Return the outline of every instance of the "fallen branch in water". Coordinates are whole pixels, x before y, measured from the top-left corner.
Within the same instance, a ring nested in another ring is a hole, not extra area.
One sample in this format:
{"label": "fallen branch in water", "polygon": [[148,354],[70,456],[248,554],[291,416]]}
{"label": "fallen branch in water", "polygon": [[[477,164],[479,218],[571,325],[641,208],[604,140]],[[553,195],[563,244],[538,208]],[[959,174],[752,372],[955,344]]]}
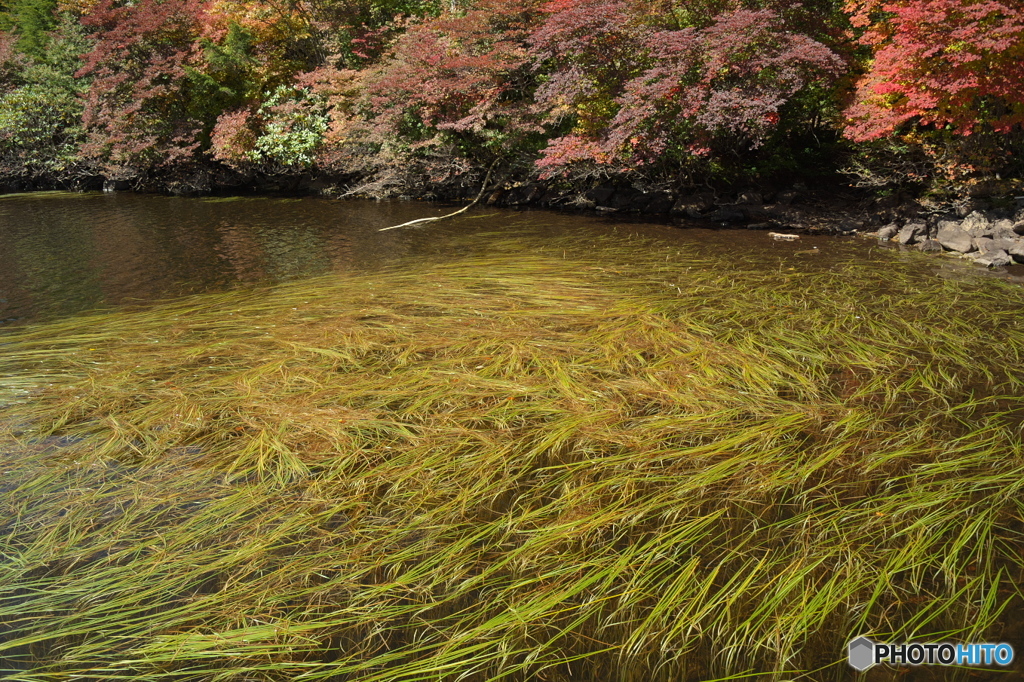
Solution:
{"label": "fallen branch in water", "polygon": [[478,203],[485,192],[487,188],[490,177],[497,160],[495,160],[488,169],[486,174],[480,191],[474,200],[463,208],[446,215],[434,217],[423,218],[392,226],[379,229],[378,231],[386,231],[414,225],[421,223],[439,221],[453,217],[466,211]]}

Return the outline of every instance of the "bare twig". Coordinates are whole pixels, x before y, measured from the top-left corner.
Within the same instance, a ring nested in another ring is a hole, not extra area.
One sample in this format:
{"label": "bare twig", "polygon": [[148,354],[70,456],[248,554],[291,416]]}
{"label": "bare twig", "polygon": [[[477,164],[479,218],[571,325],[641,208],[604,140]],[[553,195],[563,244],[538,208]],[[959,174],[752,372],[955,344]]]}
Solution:
{"label": "bare twig", "polygon": [[486,191],[493,169],[497,162],[497,158],[490,166],[486,174],[480,191],[474,200],[463,208],[448,214],[442,216],[423,218],[414,220],[401,224],[379,229],[378,231],[386,231],[423,223],[438,221],[453,217],[466,211],[478,203]]}

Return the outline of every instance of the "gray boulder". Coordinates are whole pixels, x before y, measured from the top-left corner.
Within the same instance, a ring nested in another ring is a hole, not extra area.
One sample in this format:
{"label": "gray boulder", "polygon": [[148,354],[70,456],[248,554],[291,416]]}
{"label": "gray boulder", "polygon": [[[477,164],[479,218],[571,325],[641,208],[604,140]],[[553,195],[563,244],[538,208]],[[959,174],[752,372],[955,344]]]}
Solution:
{"label": "gray boulder", "polygon": [[1015,241],[1013,245],[1007,251],[1012,258],[1017,262],[1024,263],[1024,239],[1020,239]]}
{"label": "gray boulder", "polygon": [[1012,263],[1012,259],[1006,251],[999,250],[974,255],[974,263],[988,267],[999,267],[1008,265]]}
{"label": "gray boulder", "polygon": [[893,223],[891,223],[878,230],[877,235],[879,241],[887,241],[897,234],[899,232],[899,228]]}
{"label": "gray boulder", "polygon": [[1001,251],[1000,250],[1009,252],[1018,242],[1023,241],[1018,238],[1009,238],[999,237],[995,238],[987,237],[972,238],[972,242],[978,252],[985,253],[990,252]]}
{"label": "gray boulder", "polygon": [[970,234],[962,229],[958,223],[954,221],[941,221],[938,226],[938,231],[936,239],[946,249],[963,253],[968,253],[974,249],[972,238]]}
{"label": "gray boulder", "polygon": [[1010,221],[1001,221],[993,226],[993,237],[997,239],[1001,238],[1004,239],[1013,240],[1018,237],[1017,233],[1012,229],[1012,224],[1008,224]]}
{"label": "gray boulder", "polygon": [[1022,220],[1014,223],[1011,228],[1015,234],[1020,235],[1024,235],[1024,220]]}
{"label": "gray boulder", "polygon": [[992,236],[992,225],[986,216],[979,211],[974,211],[964,218],[960,225],[961,229],[965,231],[973,237]]}
{"label": "gray boulder", "polygon": [[993,247],[994,241],[991,237],[977,237],[972,239],[972,243],[976,251],[977,251],[983,254],[988,252],[998,250]]}
{"label": "gray boulder", "polygon": [[1001,250],[1009,252],[1017,244],[1018,240],[1013,238],[996,237],[992,241],[991,248],[994,250]]}
{"label": "gray boulder", "polygon": [[912,222],[906,224],[899,232],[896,237],[896,241],[900,244],[905,245],[910,245],[916,243],[919,239],[927,234],[927,227],[925,223],[921,222]]}
{"label": "gray boulder", "polygon": [[937,240],[931,239],[925,239],[919,242],[917,246],[922,252],[943,252],[943,247]]}

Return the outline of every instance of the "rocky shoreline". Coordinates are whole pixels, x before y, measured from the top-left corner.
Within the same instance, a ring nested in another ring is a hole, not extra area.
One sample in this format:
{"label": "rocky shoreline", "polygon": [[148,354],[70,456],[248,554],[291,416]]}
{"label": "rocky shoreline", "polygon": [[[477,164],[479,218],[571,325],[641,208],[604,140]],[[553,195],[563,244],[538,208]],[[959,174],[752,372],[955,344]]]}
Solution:
{"label": "rocky shoreline", "polygon": [[[998,267],[1024,263],[1024,197],[971,199],[960,202],[958,208],[929,206],[914,201],[888,197],[872,197],[848,188],[835,187],[814,191],[799,183],[787,190],[763,194],[753,190],[739,193],[731,200],[721,201],[712,193],[673,197],[668,193],[645,195],[634,190],[623,192],[591,191],[575,206],[603,213],[622,212],[670,217],[677,224],[702,224],[706,226],[771,230],[810,234],[861,235],[928,253],[960,255],[980,265]],[[1002,207],[990,207],[995,203],[1003,203]]]}
{"label": "rocky shoreline", "polygon": [[902,224],[890,223],[873,234],[881,241],[892,241],[905,246],[916,246],[920,251],[937,253],[948,252],[961,255],[977,264],[989,267],[998,267],[1024,263],[1024,208],[1011,214],[1008,210],[974,211],[961,219],[949,218],[939,218],[931,221],[913,220]]}
{"label": "rocky shoreline", "polygon": [[[671,192],[643,192],[631,188],[626,190],[600,187],[575,198],[560,197],[540,202],[544,207],[578,209],[600,213],[648,216],[654,219],[670,219],[675,225],[764,230],[799,234],[860,235],[929,253],[960,255],[980,265],[991,267],[1024,264],[1024,197],[1002,198],[966,198],[955,207],[930,206],[897,196],[880,198],[841,185],[811,191],[801,182],[787,189],[775,192],[742,191],[729,198],[713,191],[675,197]],[[500,206],[515,206],[531,203],[499,191],[492,194],[487,203]]]}
{"label": "rocky shoreline", "polygon": [[[697,191],[645,190],[629,185],[600,184],[585,191],[560,187],[554,182],[507,182],[486,191],[482,204],[496,207],[526,209],[536,208],[635,218],[668,223],[684,228],[747,229],[810,235],[863,236],[928,253],[955,255],[990,268],[1024,264],[1024,197],[966,197],[955,204],[931,205],[897,194],[882,196],[837,182],[825,182],[813,188],[800,181],[781,189],[702,189]],[[229,183],[197,194],[309,195],[366,198],[346,191],[338,180],[307,175],[282,179],[273,177],[244,186]],[[116,192],[153,191],[167,194],[168,187],[144,187],[93,176],[92,182],[58,183],[48,188],[0,183],[0,189],[13,193],[45,189]],[[481,189],[478,183],[434,187],[416,194],[402,195],[398,199],[462,203],[475,197]]]}

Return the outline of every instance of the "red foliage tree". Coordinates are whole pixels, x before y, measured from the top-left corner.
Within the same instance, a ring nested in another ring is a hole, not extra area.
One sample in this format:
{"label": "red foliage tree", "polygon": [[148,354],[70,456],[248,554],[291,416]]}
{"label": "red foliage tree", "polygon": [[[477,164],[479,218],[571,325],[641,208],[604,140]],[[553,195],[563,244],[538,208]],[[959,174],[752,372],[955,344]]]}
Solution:
{"label": "red foliage tree", "polygon": [[848,110],[850,122],[846,132],[853,140],[864,141],[888,135],[910,121],[937,128],[949,127],[957,135],[968,135],[981,130],[1005,132],[1024,123],[1024,3],[1019,0],[901,0],[889,2],[855,0],[847,5],[853,25],[865,29],[859,40],[874,50],[868,71],[858,84],[855,102]]}
{"label": "red foliage tree", "polygon": [[611,164],[622,170],[657,161],[681,162],[711,153],[715,147],[738,149],[756,147],[780,122],[786,102],[810,84],[827,82],[838,73],[843,62],[824,44],[795,29],[800,14],[766,9],[723,8],[717,14],[690,17],[699,24],[670,30],[660,29],[642,3],[601,0],[557,0],[545,6],[550,17],[532,36],[535,57],[543,64],[553,65],[553,75],[537,96],[552,109],[553,120],[570,119],[574,125],[568,134],[553,140],[538,163],[549,174],[577,161]]}
{"label": "red foliage tree", "polygon": [[126,176],[203,161],[211,148],[217,158],[233,161],[244,158],[250,142],[257,138],[259,121],[251,115],[276,88],[290,86],[295,74],[311,67],[304,46],[309,40],[308,27],[298,7],[222,0],[142,0],[131,6],[112,0],[105,0],[81,20],[93,30],[97,42],[78,75],[93,77],[83,118],[90,136],[82,152],[106,163],[108,173]]}
{"label": "red foliage tree", "polygon": [[637,72],[638,42],[644,33],[626,3],[618,0],[555,0],[544,5],[545,21],[530,34],[531,55],[536,63],[553,71],[550,80],[538,90],[537,98],[557,106],[599,97],[598,93],[617,92],[625,80]]}
{"label": "red foliage tree", "polygon": [[231,166],[243,168],[251,163],[250,155],[256,145],[257,135],[255,131],[257,125],[252,119],[256,117],[250,109],[242,108],[225,112],[218,118],[211,134],[211,144],[214,158]]}
{"label": "red foliage tree", "polygon": [[807,36],[790,32],[778,13],[771,10],[738,10],[720,13],[708,27],[656,32],[643,41],[654,65],[629,82],[619,100],[621,108],[611,123],[606,147],[639,162],[648,162],[666,153],[671,145],[683,143],[691,154],[703,155],[711,151],[717,138],[725,137],[729,144],[747,148],[756,147],[779,124],[783,105],[809,83],[838,74],[842,61],[829,48]]}
{"label": "red foliage tree", "polygon": [[201,50],[197,40],[201,30],[206,4],[201,0],[143,0],[134,6],[126,6],[107,0],[83,19],[83,23],[93,28],[97,42],[78,75],[93,77],[93,84],[87,96],[83,120],[90,137],[82,151],[107,162],[109,172],[133,175],[139,169],[171,165],[192,157],[200,145],[199,136],[203,124],[190,113],[189,81],[186,67],[201,60]]}
{"label": "red foliage tree", "polygon": [[369,135],[386,147],[394,141],[423,160],[442,151],[453,162],[433,165],[434,178],[464,170],[472,161],[485,162],[516,148],[525,136],[541,131],[532,114],[532,76],[525,40],[535,16],[534,3],[511,0],[481,0],[462,14],[448,14],[413,25],[395,44],[382,65],[369,76],[365,85],[367,112],[373,121]]}

